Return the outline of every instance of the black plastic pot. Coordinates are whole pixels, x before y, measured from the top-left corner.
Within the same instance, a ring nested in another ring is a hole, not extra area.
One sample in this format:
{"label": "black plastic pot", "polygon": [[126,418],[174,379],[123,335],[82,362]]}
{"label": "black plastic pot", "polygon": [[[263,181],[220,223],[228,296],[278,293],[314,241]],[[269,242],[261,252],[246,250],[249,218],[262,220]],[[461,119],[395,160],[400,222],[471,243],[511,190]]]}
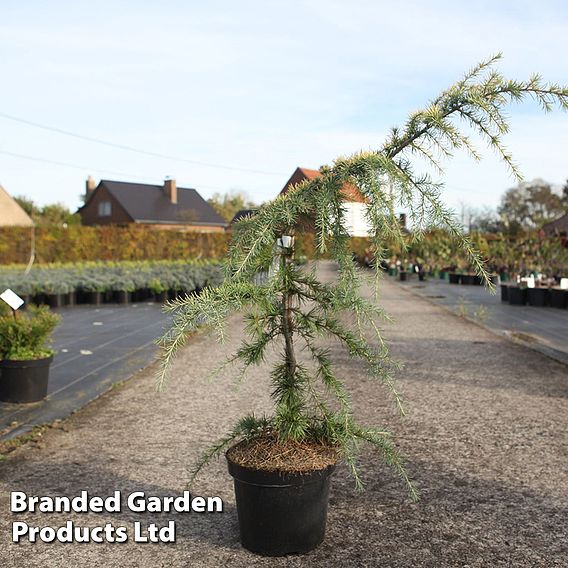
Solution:
{"label": "black plastic pot", "polygon": [[48,304],[47,295],[42,293],[40,293],[33,295],[30,302],[37,306],[43,305],[47,305]]}
{"label": "black plastic pot", "polygon": [[92,291],[87,293],[87,299],[88,297],[87,303],[92,304],[90,305],[100,306],[103,302],[103,292],[96,291]]}
{"label": "black plastic pot", "polygon": [[461,281],[462,275],[458,273],[449,273],[449,283],[452,284],[459,284]]}
{"label": "black plastic pot", "polygon": [[418,273],[419,281],[425,281],[425,276],[426,276],[425,272],[420,272]]}
{"label": "black plastic pot", "polygon": [[531,306],[538,307],[545,307],[548,303],[548,299],[549,293],[548,288],[537,287],[535,288],[529,288],[527,291],[527,301]]}
{"label": "black plastic pot", "polygon": [[461,284],[464,285],[474,285],[475,283],[475,274],[462,274],[461,277]]}
{"label": "black plastic pot", "polygon": [[76,297],[77,304],[91,304],[99,306],[103,303],[105,293],[103,292],[91,291],[81,290],[77,292]]}
{"label": "black plastic pot", "polygon": [[65,304],[64,294],[48,294],[46,297],[47,301],[47,305],[51,308],[60,308],[64,306]]}
{"label": "black plastic pot", "polygon": [[234,463],[227,457],[229,472],[234,479],[234,484],[241,541],[242,545],[250,551],[266,556],[283,556],[289,554],[308,552],[316,547],[324,540],[326,522],[330,481],[335,465],[329,466],[325,469],[302,474],[296,473],[269,472],[245,468]]}
{"label": "black plastic pot", "polygon": [[65,299],[65,305],[69,307],[72,307],[76,305],[77,301],[77,296],[75,291],[73,291],[66,294]]}
{"label": "black plastic pot", "polygon": [[113,301],[119,304],[123,304],[124,305],[129,303],[131,299],[131,293],[127,291],[123,291],[122,290],[118,291],[114,291],[113,296]]}
{"label": "black plastic pot", "polygon": [[53,356],[43,359],[19,361],[13,360],[6,360],[0,361],[0,401],[14,403],[30,403],[42,400],[47,394],[47,390],[50,365],[53,359]]}
{"label": "black plastic pot", "polygon": [[146,301],[151,300],[153,295],[151,290],[148,288],[142,288],[135,290],[132,294],[132,302],[142,302]]}
{"label": "black plastic pot", "polygon": [[500,286],[501,292],[501,301],[506,302],[510,301],[509,300],[508,293],[509,287],[507,284],[503,284],[503,282]]}
{"label": "black plastic pot", "polygon": [[527,300],[527,288],[516,286],[509,286],[508,293],[509,303],[512,305],[525,305]]}
{"label": "black plastic pot", "polygon": [[167,302],[169,299],[169,295],[168,290],[165,290],[160,292],[156,292],[154,297],[156,302],[163,303]]}
{"label": "black plastic pot", "polygon": [[400,271],[399,273],[399,277],[400,281],[406,281],[407,279],[408,272],[406,271]]}
{"label": "black plastic pot", "polygon": [[88,302],[88,293],[80,289],[79,288],[76,292],[75,300],[76,298],[76,304],[84,304]]}
{"label": "black plastic pot", "polygon": [[550,305],[555,308],[566,309],[568,302],[568,291],[560,288],[550,288]]}

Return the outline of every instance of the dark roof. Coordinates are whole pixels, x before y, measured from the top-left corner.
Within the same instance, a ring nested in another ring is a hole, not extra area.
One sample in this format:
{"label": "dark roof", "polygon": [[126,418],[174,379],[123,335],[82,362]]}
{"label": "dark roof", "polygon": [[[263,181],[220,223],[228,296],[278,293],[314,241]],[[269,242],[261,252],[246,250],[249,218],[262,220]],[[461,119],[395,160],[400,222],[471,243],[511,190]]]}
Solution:
{"label": "dark roof", "polygon": [[177,204],[173,204],[164,192],[163,185],[154,185],[106,180],[101,180],[99,187],[104,186],[119,202],[129,216],[136,222],[181,223],[226,226],[226,222],[201,196],[195,189],[177,187]]}
{"label": "dark roof", "polygon": [[544,224],[542,228],[547,234],[551,234],[564,232],[568,232],[568,213],[566,213],[561,217],[554,221]]}
{"label": "dark roof", "polygon": [[257,209],[243,209],[241,210],[240,210],[236,213],[231,221],[231,225],[232,224],[246,217],[248,217],[254,215],[257,211]]}

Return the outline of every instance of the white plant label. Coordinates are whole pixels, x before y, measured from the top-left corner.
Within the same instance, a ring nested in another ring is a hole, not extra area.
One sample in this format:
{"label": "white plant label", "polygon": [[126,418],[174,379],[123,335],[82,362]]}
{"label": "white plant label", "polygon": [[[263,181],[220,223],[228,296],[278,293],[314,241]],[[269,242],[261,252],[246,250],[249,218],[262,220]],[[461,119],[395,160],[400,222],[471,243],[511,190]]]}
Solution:
{"label": "white plant label", "polygon": [[0,299],[1,299],[14,310],[16,310],[24,304],[24,300],[21,298],[14,292],[10,289],[6,289],[1,295],[0,293]]}

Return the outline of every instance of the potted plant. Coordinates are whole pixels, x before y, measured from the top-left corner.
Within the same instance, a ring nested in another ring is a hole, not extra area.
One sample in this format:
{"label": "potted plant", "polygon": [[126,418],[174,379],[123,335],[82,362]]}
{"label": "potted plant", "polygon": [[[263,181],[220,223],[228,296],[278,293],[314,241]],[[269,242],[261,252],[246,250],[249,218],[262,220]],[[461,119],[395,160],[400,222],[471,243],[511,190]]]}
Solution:
{"label": "potted plant", "polygon": [[507,294],[508,300],[510,305],[525,305],[527,301],[527,288],[526,284],[521,282],[515,285],[511,285],[508,287]]}
{"label": "potted plant", "polygon": [[549,304],[549,300],[550,294],[548,286],[536,286],[533,288],[527,288],[527,303],[532,306],[537,307],[543,307]]}
{"label": "potted plant", "polygon": [[54,352],[49,346],[50,337],[61,318],[49,310],[48,306],[30,306],[26,312],[13,311],[4,306],[0,310],[0,400],[5,402],[20,403],[28,403],[38,401],[46,397],[50,365],[53,359]]}
{"label": "potted plant", "polygon": [[[336,374],[333,354],[322,341],[332,338],[345,348],[350,358],[361,361],[368,373],[382,383],[402,414],[405,409],[394,383],[395,363],[391,360],[376,319],[383,317],[379,307],[360,292],[365,275],[354,262],[341,190],[347,182],[358,188],[366,202],[377,286],[388,243],[394,240],[405,248],[405,236],[394,207],[399,206],[411,211],[418,236],[425,226],[445,224],[477,273],[492,287],[481,258],[450,212],[439,202],[439,184],[413,170],[411,159],[414,152],[431,158],[432,146],[443,148],[445,156],[462,147],[471,148],[471,142],[451,119],[465,119],[511,165],[499,138],[507,130],[503,113],[506,102],[532,95],[550,106],[553,100],[567,107],[568,89],[543,85],[537,77],[524,82],[506,80],[493,67],[495,58],[474,68],[463,80],[441,94],[429,107],[412,115],[402,130],[394,129],[382,149],[336,160],[332,166],[320,168],[320,177],[299,184],[236,224],[225,267],[226,278],[217,288],[207,287],[201,293],[169,302],[166,309],[174,313],[171,326],[161,340],[162,366],[156,386],[162,388],[173,358],[192,331],[203,326],[213,327],[223,338],[226,318],[237,309],[245,311],[247,337],[229,362],[241,362],[243,369],[263,363],[268,346],[279,347],[280,358],[266,375],[274,406],[269,416],[248,415],[239,420],[232,431],[205,452],[194,468],[194,475],[214,456],[226,452],[229,472],[233,475],[242,545],[265,556],[304,552],[318,545],[324,535],[329,478],[339,460],[347,464],[359,488],[362,484],[357,472],[357,452],[362,442],[370,443],[403,479],[412,499],[418,496],[389,431],[385,427],[360,425],[353,416],[346,379]],[[316,271],[298,267],[293,261],[295,228],[309,215],[316,230],[316,251],[337,263],[337,276],[331,282],[322,280]],[[266,280],[255,285],[255,275],[271,266]],[[307,361],[299,353],[307,353]]]}
{"label": "potted plant", "polygon": [[562,288],[558,286],[555,286],[550,288],[550,306],[562,309],[566,307],[568,302],[568,290]]}
{"label": "potted plant", "polygon": [[44,290],[45,290],[47,305],[51,308],[60,308],[66,305],[69,301],[68,296],[70,289],[66,282],[56,276],[55,280],[46,280]]}

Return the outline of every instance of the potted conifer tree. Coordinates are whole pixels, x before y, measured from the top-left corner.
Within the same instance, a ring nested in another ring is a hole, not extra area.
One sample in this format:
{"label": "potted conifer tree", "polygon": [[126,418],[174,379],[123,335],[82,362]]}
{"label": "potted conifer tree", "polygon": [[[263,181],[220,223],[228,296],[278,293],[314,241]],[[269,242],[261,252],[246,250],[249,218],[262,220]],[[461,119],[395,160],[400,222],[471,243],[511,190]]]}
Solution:
{"label": "potted conifer tree", "polygon": [[[390,433],[382,427],[361,425],[354,418],[344,377],[336,375],[332,353],[326,348],[325,339],[338,339],[351,358],[362,360],[371,375],[381,381],[402,413],[403,403],[394,383],[394,366],[375,320],[383,315],[379,307],[360,293],[365,276],[352,259],[341,192],[345,182],[355,185],[366,199],[377,284],[387,240],[395,239],[405,246],[396,208],[401,206],[410,211],[416,233],[433,222],[448,228],[478,274],[491,287],[482,259],[439,198],[440,184],[413,169],[412,155],[424,157],[438,169],[437,155],[449,156],[461,148],[478,157],[469,137],[459,129],[464,120],[498,152],[515,176],[518,172],[500,139],[507,130],[504,109],[508,103],[532,97],[548,110],[554,103],[567,109],[568,89],[542,83],[537,75],[526,81],[509,81],[493,68],[499,55],[473,68],[463,79],[445,91],[425,109],[412,114],[403,129],[394,129],[379,151],[357,153],[320,170],[322,176],[299,184],[236,225],[226,264],[226,280],[216,288],[205,288],[201,294],[170,302],[167,308],[175,314],[170,328],[161,340],[163,364],[157,383],[161,389],[174,355],[194,329],[207,324],[223,333],[226,318],[235,311],[245,310],[247,338],[231,360],[240,361],[244,367],[262,364],[268,345],[280,346],[281,358],[266,375],[274,404],[270,417],[244,416],[227,436],[213,445],[196,464],[195,474],[213,456],[226,451],[229,470],[234,479],[242,545],[258,554],[275,555],[304,552],[318,545],[324,534],[330,474],[338,461],[345,461],[360,488],[356,464],[357,450],[362,442],[370,443],[402,478],[412,499],[418,496]],[[321,281],[316,270],[301,269],[293,262],[294,230],[307,215],[314,220],[317,253],[329,255],[338,265],[337,278],[331,282]],[[263,283],[255,282],[255,276],[273,262],[272,268]],[[309,354],[308,362],[299,357],[300,350]]]}
{"label": "potted conifer tree", "polygon": [[47,392],[50,365],[53,359],[54,351],[49,347],[50,337],[60,320],[60,316],[51,312],[48,306],[44,305],[38,307],[30,305],[26,312],[12,311],[0,302],[0,400],[5,402],[20,403],[29,403],[41,400],[46,396]]}

